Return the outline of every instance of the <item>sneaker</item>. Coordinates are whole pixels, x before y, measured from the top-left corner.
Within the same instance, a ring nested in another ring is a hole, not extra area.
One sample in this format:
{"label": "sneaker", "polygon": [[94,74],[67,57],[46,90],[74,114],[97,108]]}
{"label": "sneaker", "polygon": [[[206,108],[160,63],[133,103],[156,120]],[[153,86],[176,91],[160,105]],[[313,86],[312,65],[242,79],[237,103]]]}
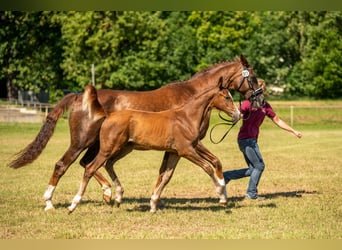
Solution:
{"label": "sneaker", "polygon": [[250,197],[247,193],[244,199],[245,200],[261,201],[262,201],[266,199],[266,198],[262,196],[258,196],[255,198]]}

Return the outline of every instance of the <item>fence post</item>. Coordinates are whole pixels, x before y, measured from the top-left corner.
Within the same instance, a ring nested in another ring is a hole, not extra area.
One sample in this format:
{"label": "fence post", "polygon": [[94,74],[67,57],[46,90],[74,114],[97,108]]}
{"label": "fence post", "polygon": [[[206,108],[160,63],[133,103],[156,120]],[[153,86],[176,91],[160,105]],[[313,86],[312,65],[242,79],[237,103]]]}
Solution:
{"label": "fence post", "polygon": [[293,113],[294,107],[292,104],[290,107],[290,123],[292,128],[293,126],[293,118],[294,120]]}
{"label": "fence post", "polygon": [[93,63],[91,66],[92,80],[92,85],[95,86],[95,67]]}
{"label": "fence post", "polygon": [[47,118],[48,114],[48,105],[45,105],[45,118]]}

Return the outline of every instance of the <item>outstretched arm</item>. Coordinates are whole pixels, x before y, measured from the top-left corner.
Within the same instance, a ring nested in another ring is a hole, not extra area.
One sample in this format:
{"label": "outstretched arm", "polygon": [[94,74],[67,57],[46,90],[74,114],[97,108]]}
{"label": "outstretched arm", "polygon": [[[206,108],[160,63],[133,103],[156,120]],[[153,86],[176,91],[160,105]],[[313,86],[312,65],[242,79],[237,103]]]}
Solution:
{"label": "outstretched arm", "polygon": [[282,120],[277,116],[276,116],[272,118],[272,120],[279,128],[280,126],[280,128],[292,133],[299,138],[303,137],[302,136],[302,133],[298,131],[295,130],[285,122]]}

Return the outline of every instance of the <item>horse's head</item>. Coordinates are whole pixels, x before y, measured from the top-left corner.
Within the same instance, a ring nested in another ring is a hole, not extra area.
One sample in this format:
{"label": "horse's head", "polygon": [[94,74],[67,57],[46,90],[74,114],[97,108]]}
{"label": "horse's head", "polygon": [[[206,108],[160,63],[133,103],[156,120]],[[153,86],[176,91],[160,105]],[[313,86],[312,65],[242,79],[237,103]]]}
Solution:
{"label": "horse's head", "polygon": [[258,102],[263,103],[264,102],[263,98],[263,89],[259,84],[255,73],[245,57],[242,54],[239,59],[240,59],[236,69],[233,75],[231,75],[227,82],[228,82],[228,88],[233,89],[239,92],[243,95],[245,99],[249,99],[251,102],[253,107],[257,107],[259,106]]}
{"label": "horse's head", "polygon": [[263,106],[264,106],[265,102],[264,98],[264,94],[266,91],[266,84],[264,80],[259,78],[257,79],[258,83],[258,87],[256,91],[252,92],[250,92],[248,98],[251,102],[253,107],[259,108]]}
{"label": "horse's head", "polygon": [[219,110],[224,112],[228,115],[233,119],[232,121],[234,124],[240,120],[241,114],[239,110],[236,105],[235,105],[232,97],[229,91],[229,90],[224,88],[217,92],[211,102],[211,106],[214,107]]}

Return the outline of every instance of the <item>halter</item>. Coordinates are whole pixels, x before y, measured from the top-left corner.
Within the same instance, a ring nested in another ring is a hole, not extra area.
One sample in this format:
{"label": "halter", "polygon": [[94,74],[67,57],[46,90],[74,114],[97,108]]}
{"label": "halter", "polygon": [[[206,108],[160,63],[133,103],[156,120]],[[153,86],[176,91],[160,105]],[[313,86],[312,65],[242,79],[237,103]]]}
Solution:
{"label": "halter", "polygon": [[[210,141],[215,144],[217,144],[223,141],[228,134],[235,125],[237,123],[233,123],[232,120],[227,119],[223,117],[222,116],[220,112],[219,111],[219,116],[224,122],[219,123],[213,126],[211,130],[210,131]],[[250,73],[245,65],[244,67],[243,65],[242,77],[243,77],[239,86],[237,89],[238,92],[240,90],[245,80],[247,79],[248,85],[252,93],[248,99],[252,102],[256,100],[257,97],[261,95],[263,91],[262,87],[259,87],[259,88],[255,90],[253,86],[251,76],[250,78]],[[216,127],[222,125],[226,125],[231,127],[225,132],[225,133],[220,140],[216,141],[213,140],[212,135],[213,131]],[[241,107],[241,96],[240,94],[240,98],[239,102]],[[229,90],[229,85],[228,88]]]}
{"label": "halter", "polygon": [[[250,78],[250,73],[245,65],[244,67],[243,65],[242,77],[243,77],[239,86],[237,89],[238,92],[241,88],[245,80],[247,79],[248,85],[252,93],[248,99],[252,101],[256,99],[257,97],[263,93],[263,91],[261,87],[255,90],[253,86],[251,76]],[[241,100],[240,101],[241,103]]]}

